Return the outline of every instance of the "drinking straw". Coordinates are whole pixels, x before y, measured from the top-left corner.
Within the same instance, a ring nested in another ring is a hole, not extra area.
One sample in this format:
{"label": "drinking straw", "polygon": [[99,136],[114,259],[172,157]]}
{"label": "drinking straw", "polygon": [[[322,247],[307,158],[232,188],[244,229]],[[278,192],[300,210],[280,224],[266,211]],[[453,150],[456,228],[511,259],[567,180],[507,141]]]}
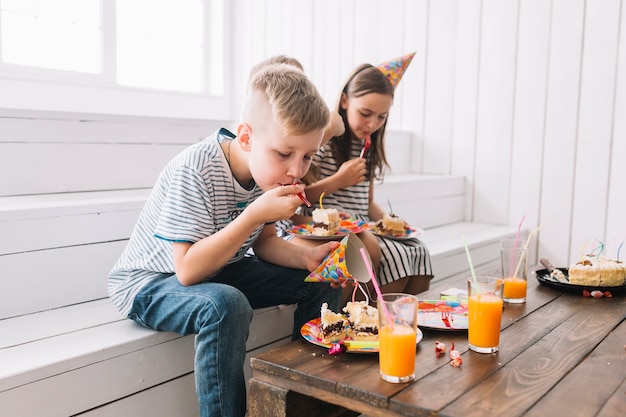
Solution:
{"label": "drinking straw", "polygon": [[466,243],[464,235],[461,236],[463,240],[466,253],[470,268],[472,276],[473,281],[477,283],[476,275],[473,264],[472,260],[467,243]]}
{"label": "drinking straw", "polygon": [[365,248],[360,248],[361,255],[365,264],[376,292],[379,300],[381,300],[381,304],[383,308],[385,316],[389,326],[393,328],[393,322],[390,314],[385,303],[380,289],[378,285],[377,280],[375,276],[366,251]]}
{"label": "drinking straw", "polygon": [[[541,229],[542,225],[540,225],[540,226],[531,232],[528,237],[524,246],[523,250],[527,250],[528,247],[531,239],[534,234],[535,234]],[[511,277],[516,277],[521,266],[521,264],[523,257],[520,256],[518,263],[513,276]]]}
{"label": "drinking straw", "polygon": [[[521,227],[525,219],[526,215],[524,214],[518,226],[514,243],[513,250],[513,254],[515,254],[516,253],[520,235]],[[511,275],[512,270],[513,272],[514,256],[510,256],[509,276],[513,277],[515,275]]]}
{"label": "drinking straw", "polygon": [[622,241],[619,245],[617,251],[617,261],[620,261],[620,252],[622,248],[624,242]]}

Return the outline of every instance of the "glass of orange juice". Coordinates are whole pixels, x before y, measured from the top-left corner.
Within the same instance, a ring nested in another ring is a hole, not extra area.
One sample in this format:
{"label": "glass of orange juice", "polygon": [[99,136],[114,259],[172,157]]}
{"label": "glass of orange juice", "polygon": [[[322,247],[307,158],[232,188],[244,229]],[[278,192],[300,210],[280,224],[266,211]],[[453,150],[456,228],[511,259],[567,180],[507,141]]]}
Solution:
{"label": "glass of orange juice", "polygon": [[499,350],[500,329],[503,305],[503,291],[505,286],[504,280],[494,277],[479,277],[474,278],[472,277],[468,278],[468,336],[469,348],[474,351],[481,353],[493,353]]}
{"label": "glass of orange juice", "polygon": [[504,280],[504,293],[503,297],[505,302],[512,303],[523,303],[526,301],[527,287],[528,263],[528,251],[522,247],[524,242],[516,242],[513,240],[503,240],[501,243],[501,265],[502,277]]}
{"label": "glass of orange juice", "polygon": [[378,298],[377,305],[379,316],[379,361],[381,377],[388,382],[401,383],[412,381],[415,377],[415,366],[417,323],[418,298],[413,295],[401,293],[382,294],[382,299]]}

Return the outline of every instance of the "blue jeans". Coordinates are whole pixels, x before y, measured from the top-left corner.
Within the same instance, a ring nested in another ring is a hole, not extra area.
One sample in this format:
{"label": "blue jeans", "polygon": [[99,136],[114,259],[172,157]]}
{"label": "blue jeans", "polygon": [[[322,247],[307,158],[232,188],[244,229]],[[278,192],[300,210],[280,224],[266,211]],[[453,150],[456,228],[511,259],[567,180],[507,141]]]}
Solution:
{"label": "blue jeans", "polygon": [[246,409],[246,387],[243,370],[247,339],[253,309],[283,304],[298,304],[294,317],[293,339],[300,337],[300,328],[304,323],[319,316],[321,304],[327,301],[332,311],[338,311],[341,291],[332,288],[326,283],[304,283],[307,271],[287,268],[264,262],[255,257],[245,257],[241,261],[227,266],[216,276],[210,280],[191,286],[182,286],[175,275],[155,280],[146,285],[135,298],[129,317],[143,326],[157,330],[170,331],[183,335],[195,334],[195,377],[200,413],[202,417],[231,416],[244,416]]}

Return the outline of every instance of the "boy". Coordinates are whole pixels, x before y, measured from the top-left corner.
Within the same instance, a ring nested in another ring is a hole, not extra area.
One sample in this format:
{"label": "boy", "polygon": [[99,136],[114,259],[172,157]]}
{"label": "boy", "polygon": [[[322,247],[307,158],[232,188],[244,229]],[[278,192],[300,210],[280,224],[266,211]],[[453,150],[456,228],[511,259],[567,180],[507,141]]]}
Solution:
{"label": "boy", "polygon": [[[324,301],[338,310],[340,291],[325,284],[303,282],[305,278],[339,242],[333,242],[311,250],[293,245],[276,236],[274,222],[290,217],[302,202],[296,194],[303,191],[303,185],[292,185],[304,175],[320,144],[329,113],[325,102],[303,72],[289,65],[277,64],[260,69],[251,79],[236,135],[224,129],[185,150],[171,161],[161,173],[125,250],[109,275],[108,285],[109,295],[122,314],[149,328],[196,335],[195,378],[201,416],[244,416],[246,408],[245,385],[243,373],[246,340],[253,309],[280,304],[298,303],[292,338],[298,338],[300,326],[319,315],[320,307]],[[254,249],[255,256],[246,255],[250,248]]]}

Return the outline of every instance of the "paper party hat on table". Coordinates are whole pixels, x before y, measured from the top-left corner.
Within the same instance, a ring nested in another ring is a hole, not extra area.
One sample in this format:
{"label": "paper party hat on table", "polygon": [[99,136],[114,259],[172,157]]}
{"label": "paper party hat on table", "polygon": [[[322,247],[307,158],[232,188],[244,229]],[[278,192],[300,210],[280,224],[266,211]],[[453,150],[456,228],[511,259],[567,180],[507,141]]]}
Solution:
{"label": "paper party hat on table", "polygon": [[368,282],[370,279],[365,263],[359,250],[366,247],[355,233],[350,232],[341,240],[340,245],[325,258],[315,271],[311,272],[305,279],[306,282],[341,282],[349,280],[355,280],[361,282]]}
{"label": "paper party hat on table", "polygon": [[395,89],[399,83],[404,73],[404,72],[411,62],[413,58],[416,53],[414,52],[393,59],[378,65],[377,67],[388,79],[394,88]]}

